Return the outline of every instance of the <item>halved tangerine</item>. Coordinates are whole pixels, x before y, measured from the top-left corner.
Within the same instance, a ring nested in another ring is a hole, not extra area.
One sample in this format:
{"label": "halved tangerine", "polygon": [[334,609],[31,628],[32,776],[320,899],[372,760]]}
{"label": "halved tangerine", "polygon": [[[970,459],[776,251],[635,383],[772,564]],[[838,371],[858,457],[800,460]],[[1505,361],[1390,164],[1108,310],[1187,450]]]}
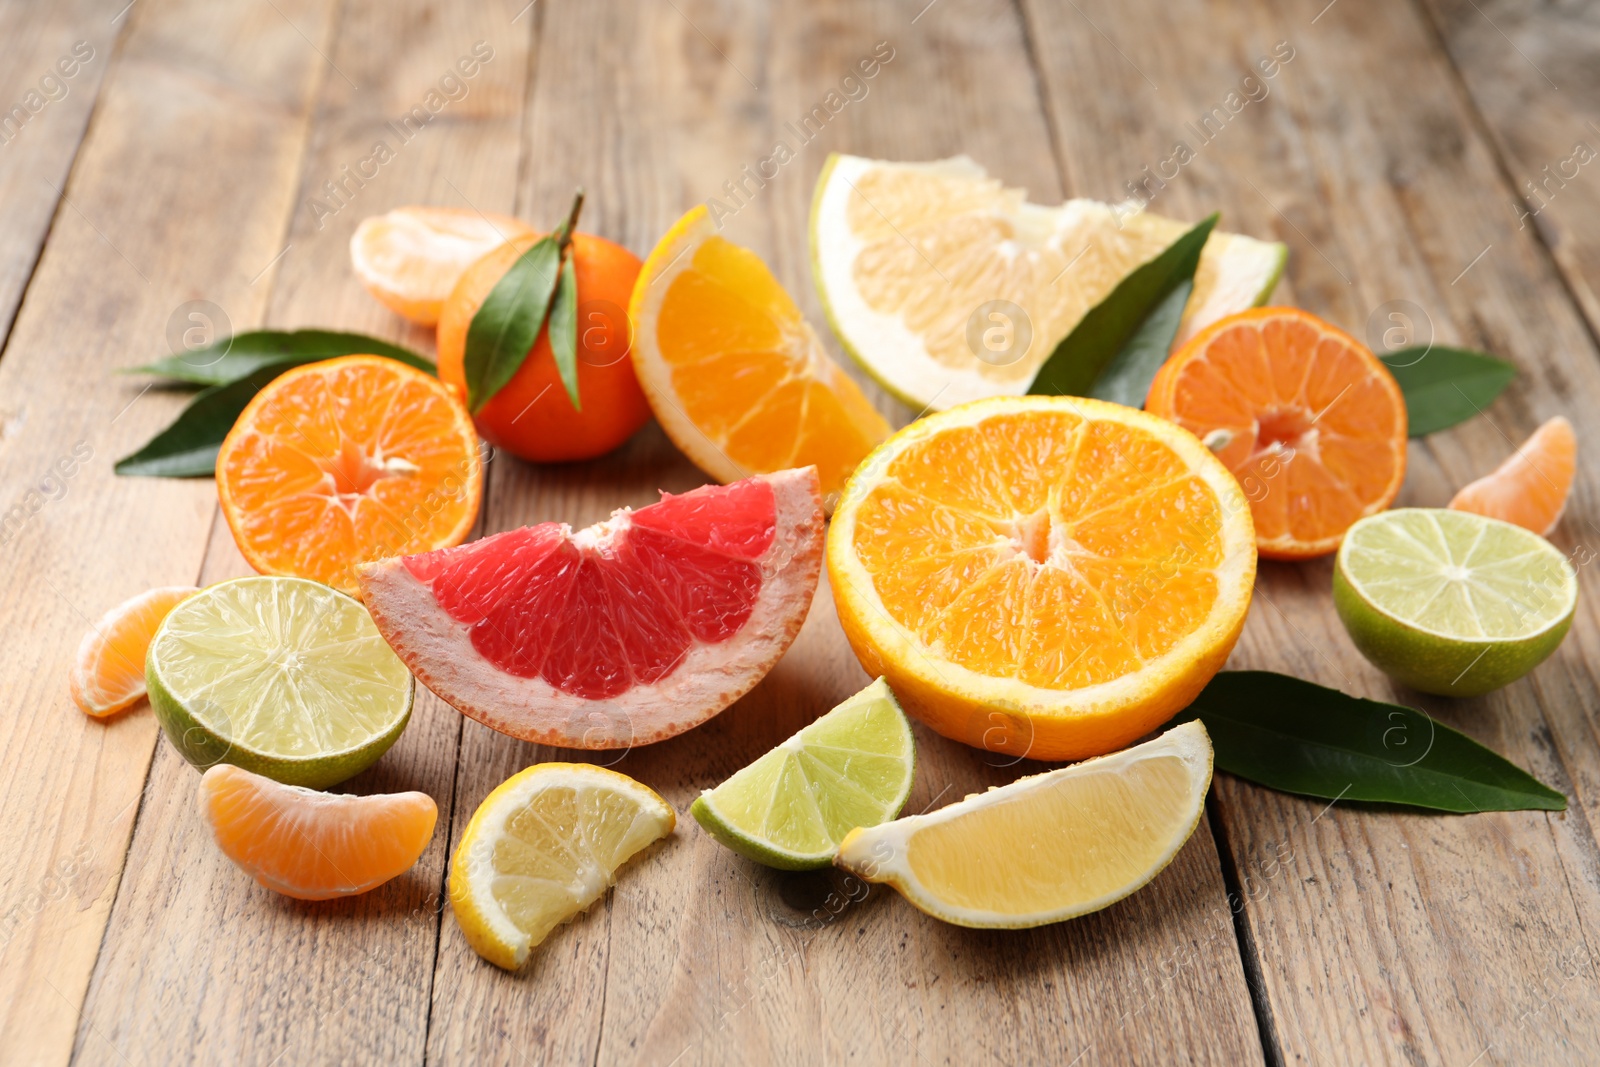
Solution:
{"label": "halved tangerine", "polygon": [[1266,558],[1301,559],[1332,553],[1354,522],[1389,507],[1400,490],[1406,467],[1407,413],[1401,389],[1388,369],[1357,339],[1303,309],[1269,306],[1232,315],[1203,330],[1162,366],[1152,382],[1145,406],[1149,412],[1173,420],[1199,437],[1238,478],[1250,502],[1260,554]]}
{"label": "halved tangerine", "polygon": [[432,376],[388,358],[359,354],[304,365],[273,380],[245,408],[221,447],[216,464],[218,491],[225,518],[245,559],[260,573],[305,577],[358,596],[354,565],[397,554],[421,552],[461,544],[474,524],[481,494],[482,468],[475,429],[459,396]]}
{"label": "halved tangerine", "polygon": [[201,811],[219,847],[228,857],[266,888],[298,899],[323,900],[366,892],[400,875],[414,865],[432,838],[437,816],[435,801],[419,791],[365,796],[326,793],[284,784],[224,762],[211,768],[202,776],[200,788]]}

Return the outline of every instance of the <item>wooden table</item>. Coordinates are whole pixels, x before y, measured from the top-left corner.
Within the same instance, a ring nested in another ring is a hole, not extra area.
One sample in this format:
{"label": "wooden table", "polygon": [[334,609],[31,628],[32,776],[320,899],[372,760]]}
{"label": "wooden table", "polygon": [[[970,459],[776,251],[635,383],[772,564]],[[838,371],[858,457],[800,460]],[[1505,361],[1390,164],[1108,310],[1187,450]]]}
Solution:
{"label": "wooden table", "polygon": [[[449,848],[479,800],[517,768],[560,755],[494,734],[426,695],[400,743],[353,790],[425,789],[444,813],[432,847],[409,875],[354,901],[305,906],[262,890],[217,854],[196,813],[196,779],[143,708],[102,725],[71,708],[65,674],[88,620],[143,588],[246,574],[206,481],[118,479],[110,465],[172,418],[183,398],[111,372],[164,354],[189,301],[210,301],[234,328],[316,326],[361,330],[427,350],[432,340],[375,305],[350,275],[345,245],[359,218],[407,203],[457,204],[553,223],[580,182],[590,193],[583,224],[644,254],[672,220],[756,161],[881,41],[894,57],[732,221],[820,325],[807,259],[806,218],[814,178],[831,150],[916,160],[967,152],[1038,199],[1117,198],[1165,170],[1151,209],[1189,220],[1220,207],[1227,228],[1287,242],[1292,254],[1279,294],[1367,337],[1398,307],[1435,339],[1487,348],[1517,362],[1521,376],[1485,416],[1413,444],[1403,504],[1439,505],[1553,413],[1573,415],[1584,445],[1578,487],[1555,541],[1585,563],[1600,546],[1600,350],[1600,162],[1574,161],[1600,147],[1600,11],[1497,0],[1076,0],[869,0],[768,5],[708,0],[342,0],[12,0],[0,7],[0,106],[27,118],[0,128],[0,559],[0,749],[0,1063],[1016,1064],[1576,1064],[1600,1061],[1600,729],[1600,589],[1586,566],[1578,621],[1558,654],[1530,677],[1482,700],[1422,704],[1570,795],[1570,810],[1434,817],[1283,796],[1219,774],[1202,825],[1174,864],[1145,890],[1093,917],[1023,933],[943,927],[884,890],[851,900],[834,875],[784,876],[741,861],[687,821],[589,914],[555,934],[516,977],[479,962],[440,900]],[[756,691],[709,725],[616,762],[678,807],[864,683],[823,590],[795,648]],[[555,518],[581,524],[704,481],[653,426],[607,459],[557,468],[493,461],[481,520],[484,532]],[[1231,665],[1280,669],[1364,695],[1412,701],[1357,655],[1331,611],[1329,563],[1263,566],[1251,620]],[[916,811],[1030,771],[920,731]],[[390,127],[436,91],[444,103],[408,141]],[[440,83],[478,41],[493,52],[471,79]],[[1256,64],[1276,51],[1282,67],[1262,80]],[[1195,155],[1172,176],[1175,141]]]}

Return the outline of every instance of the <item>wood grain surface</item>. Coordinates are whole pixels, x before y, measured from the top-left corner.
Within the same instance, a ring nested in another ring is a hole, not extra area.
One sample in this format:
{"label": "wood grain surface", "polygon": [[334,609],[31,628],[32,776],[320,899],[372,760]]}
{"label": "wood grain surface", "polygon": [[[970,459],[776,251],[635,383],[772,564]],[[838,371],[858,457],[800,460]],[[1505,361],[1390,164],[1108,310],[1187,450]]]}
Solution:
{"label": "wood grain surface", "polygon": [[[90,619],[141,588],[247,574],[206,482],[114,478],[110,464],[171,418],[184,398],[110,372],[162,355],[193,312],[224,328],[320,326],[366,332],[428,351],[432,338],[372,302],[348,271],[347,241],[360,218],[411,202],[459,206],[552,224],[580,184],[589,192],[583,226],[643,254],[683,210],[720,192],[881,42],[894,51],[876,78],[728,222],[730,237],[757,250],[819,327],[805,228],[814,179],[831,151],[920,160],[965,152],[1039,201],[1154,192],[1150,209],[1187,220],[1221,208],[1225,227],[1290,245],[1279,301],[1303,305],[1377,344],[1400,321],[1419,339],[1484,347],[1516,362],[1520,377],[1482,417],[1411,445],[1404,504],[1434,505],[1498,462],[1545,417],[1599,402],[1600,157],[1533,200],[1523,185],[1599,139],[1595,86],[1600,19],[1587,9],[1441,0],[1300,2],[876,0],[855,3],[267,0],[0,3],[0,109],[20,100],[81,40],[94,56],[0,148],[0,493],[8,580],[0,589],[0,747],[0,1063],[1061,1064],[1593,1063],[1600,1055],[1595,947],[1600,948],[1599,608],[1591,561],[1600,551],[1600,444],[1582,426],[1579,482],[1555,541],[1580,564],[1580,615],[1559,654],[1528,678],[1478,701],[1443,701],[1396,689],[1355,652],[1330,608],[1328,562],[1263,565],[1251,619],[1231,666],[1279,669],[1365,695],[1418,704],[1569,794],[1568,812],[1435,817],[1288,797],[1219,774],[1202,826],[1169,869],[1132,898],[1085,919],[1025,932],[954,929],[832,872],[781,875],[733,856],[686,818],[689,801],[865,683],[822,588],[796,646],[751,694],[706,726],[661,745],[587,757],[645,781],[681,812],[678,831],[632,864],[607,899],[550,938],[517,976],[481,963],[442,900],[447,854],[492,787],[531,762],[575,756],[492,733],[424,693],[403,739],[350,791],[426,790],[442,809],[436,840],[409,874],[360,899],[308,905],[266,892],[219,855],[197,815],[197,774],[160,737],[148,709],[90,723],[65,698],[66,665]],[[550,519],[581,525],[705,481],[652,424],[616,453],[589,463],[536,467],[499,454],[489,462],[482,533]],[[1043,768],[952,743],[920,728],[915,811]],[[402,144],[391,127],[476,47],[493,51],[457,98]],[[1236,90],[1248,101],[1209,137],[1193,128]],[[1196,151],[1176,177],[1146,184],[1180,140]],[[348,179],[381,139],[395,150],[374,178]],[[1392,738],[1398,762],[1415,757],[1428,738]],[[917,415],[868,387],[897,425]]]}

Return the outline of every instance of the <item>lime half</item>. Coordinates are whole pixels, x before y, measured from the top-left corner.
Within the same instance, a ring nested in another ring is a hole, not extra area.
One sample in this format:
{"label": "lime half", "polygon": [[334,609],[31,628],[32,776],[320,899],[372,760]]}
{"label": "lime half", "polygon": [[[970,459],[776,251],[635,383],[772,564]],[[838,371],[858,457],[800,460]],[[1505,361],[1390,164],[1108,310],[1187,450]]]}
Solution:
{"label": "lime half", "polygon": [[855,827],[872,827],[897,816],[910,794],[914,772],[914,744],[910,725],[885,681],[880,678],[715,788],[702,793],[689,809],[697,821],[724,845],[767,866],[794,870],[818,868],[830,864],[846,834]]}
{"label": "lime half", "polygon": [[1399,682],[1421,691],[1450,696],[1474,696],[1496,689],[1526,674],[1551,654],[1568,632],[1575,610],[1578,586],[1573,568],[1557,549],[1538,535],[1512,524],[1466,512],[1441,509],[1398,509],[1377,514],[1355,524],[1346,534],[1336,560],[1333,595],[1339,615],[1356,646],[1373,663]]}
{"label": "lime half", "polygon": [[413,701],[414,681],[359,602],[325,585],[307,579],[262,576],[223,581],[189,598],[167,615],[148,649],[146,675],[151,704],[169,739],[186,759],[202,768],[226,762],[289,784],[321,789],[350,778],[375,762],[396,740],[407,723]]}

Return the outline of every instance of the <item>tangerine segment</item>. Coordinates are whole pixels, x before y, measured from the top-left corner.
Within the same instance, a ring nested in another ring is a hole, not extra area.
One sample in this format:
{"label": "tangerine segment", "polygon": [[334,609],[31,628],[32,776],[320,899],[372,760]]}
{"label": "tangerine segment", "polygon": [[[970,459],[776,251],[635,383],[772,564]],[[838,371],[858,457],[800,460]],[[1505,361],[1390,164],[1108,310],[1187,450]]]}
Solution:
{"label": "tangerine segment", "polygon": [[646,262],[633,293],[630,312],[638,328],[632,356],[641,384],[667,434],[700,467],[723,482],[794,467],[817,466],[825,498],[837,493],[858,462],[889,434],[889,426],[853,382],[829,357],[791,298],[756,254],[721,238],[703,206],[691,210],[664,236]]}
{"label": "tangerine segment", "polygon": [[1492,472],[1462,488],[1450,502],[1449,507],[1507,521],[1544,536],[1555,528],[1564,510],[1576,468],[1577,444],[1573,429],[1568,419],[1558,416],[1548,420],[1510,457]]}
{"label": "tangerine segment", "polygon": [[412,868],[431,840],[438,815],[434,800],[420,792],[367,796],[332,794],[280,783],[230,764],[218,763],[202,776],[200,790],[201,810],[221,851],[266,888],[303,900],[324,900],[367,892]]}
{"label": "tangerine segment", "polygon": [[457,282],[473,263],[505,242],[533,233],[528,224],[509,216],[481,213],[473,209],[409,206],[363,220],[352,237],[350,247],[352,269],[374,297],[400,315],[426,327],[438,323],[444,302]]}
{"label": "tangerine segment", "polygon": [[1407,417],[1403,395],[1390,372],[1367,348],[1345,332],[1300,309],[1269,306],[1231,315],[1200,332],[1163,366],[1152,381],[1145,409],[1174,421],[1201,438],[1239,479],[1251,503],[1260,554],[1272,558],[1307,558],[1335,551],[1350,525],[1389,506],[1400,490],[1406,463]]}
{"label": "tangerine segment", "polygon": [[146,695],[146,655],[150,643],[163,620],[173,607],[199,590],[192,586],[171,586],[151,589],[117,605],[100,618],[85,635],[79,645],[69,683],[71,698],[84,713],[97,718],[104,718],[133,704]]}
{"label": "tangerine segment", "polygon": [[221,506],[243,556],[260,573],[306,577],[358,596],[354,565],[398,554],[422,552],[460,544],[473,527],[481,494],[482,470],[477,438],[466,409],[449,388],[425,373],[384,357],[360,355],[327,360],[296,368],[273,380],[246,407],[221,447],[216,466]]}
{"label": "tangerine segment", "polygon": [[[1226,658],[1243,624],[1255,572],[1255,536],[1248,505],[1237,482],[1207,449],[1170,423],[1118,405],[1075,398],[1020,397],[979,401],[917,422],[882,445],[850,481],[830,528],[827,557],[841,624],[867,670],[887,676],[906,708],[949,737],[1047,759],[1078,758],[1112,750],[1146,733],[1189,702]],[[1023,715],[1027,728],[997,737],[991,725],[995,708]]]}

